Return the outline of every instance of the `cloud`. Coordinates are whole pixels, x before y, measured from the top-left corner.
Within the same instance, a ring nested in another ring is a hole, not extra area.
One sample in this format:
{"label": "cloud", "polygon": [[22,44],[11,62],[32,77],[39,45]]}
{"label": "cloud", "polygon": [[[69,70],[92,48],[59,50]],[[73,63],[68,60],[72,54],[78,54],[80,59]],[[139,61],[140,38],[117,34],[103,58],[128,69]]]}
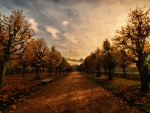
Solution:
{"label": "cloud", "polygon": [[84,51],[80,49],[79,49],[72,49],[72,52],[75,52],[80,53]]}
{"label": "cloud", "polygon": [[64,47],[68,47],[68,45],[64,43],[60,43],[59,46]]}
{"label": "cloud", "polygon": [[[33,28],[36,32],[36,37],[43,37],[49,46],[53,45],[61,52],[62,56],[74,58],[78,59],[82,57],[83,59],[98,47],[102,47],[102,43],[106,38],[110,39],[114,37],[115,31],[120,29],[122,26],[126,25],[126,20],[124,20],[128,18],[129,9],[131,8],[135,9],[136,5],[142,7],[146,4],[146,7],[150,7],[149,0],[92,0],[43,0],[45,1],[39,0],[29,0],[25,1],[17,0],[0,0],[1,7],[0,8],[1,13],[7,15],[5,16],[10,16],[11,12],[18,9],[24,10],[23,14],[27,17],[24,19],[30,20]],[[49,36],[54,37],[49,39]],[[55,40],[58,39],[60,40]]]}
{"label": "cloud", "polygon": [[58,33],[60,32],[56,29],[49,26],[46,26],[46,31],[50,33],[51,33],[54,38],[58,38],[57,33]]}
{"label": "cloud", "polygon": [[63,48],[62,50],[65,52],[69,53],[71,52],[67,49]]}
{"label": "cloud", "polygon": [[35,21],[34,19],[29,19],[29,23],[31,23],[31,27],[35,30],[33,31],[38,31],[38,25]]}
{"label": "cloud", "polygon": [[61,22],[64,26],[67,26],[69,22],[68,21],[65,21]]}
{"label": "cloud", "polygon": [[76,40],[74,35],[66,33],[64,35],[66,39],[72,43],[75,43],[73,44],[77,43],[77,40]]}
{"label": "cloud", "polygon": [[72,65],[80,65],[81,63],[82,62],[71,61],[67,60],[68,63]]}

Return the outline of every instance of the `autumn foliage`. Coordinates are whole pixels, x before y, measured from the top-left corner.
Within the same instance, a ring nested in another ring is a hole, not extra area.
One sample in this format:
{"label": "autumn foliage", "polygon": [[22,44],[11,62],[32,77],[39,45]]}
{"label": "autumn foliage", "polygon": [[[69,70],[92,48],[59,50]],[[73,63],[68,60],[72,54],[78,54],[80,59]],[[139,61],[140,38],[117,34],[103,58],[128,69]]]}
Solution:
{"label": "autumn foliage", "polygon": [[[45,38],[34,38],[33,36],[35,35],[34,31],[31,27],[31,23],[30,23],[26,20],[22,10],[15,10],[17,11],[12,11],[12,16],[11,14],[9,18],[4,15],[0,15],[0,110],[5,109],[1,107],[7,107],[12,104],[14,104],[18,101],[22,101],[29,95],[35,92],[41,88],[41,79],[47,78],[48,73],[53,74],[55,69],[57,73],[58,69],[60,74],[62,70],[63,72],[70,71],[71,67],[71,66],[64,57],[62,57],[60,52],[53,46],[50,49],[47,45],[44,39]],[[20,74],[4,76],[8,70],[9,71],[11,75],[12,74],[16,71],[16,69]],[[27,75],[26,71],[27,70],[27,68],[29,70]],[[20,76],[21,72],[22,72],[22,76]],[[16,100],[18,99],[22,99],[20,100]]]}
{"label": "autumn foliage", "polygon": [[129,13],[128,14],[127,24],[125,26],[121,27],[121,29],[116,31],[116,35],[112,39],[112,44],[108,39],[104,40],[102,47],[100,50],[102,52],[100,56],[100,60],[96,60],[97,57],[96,52],[92,52],[89,56],[86,57],[84,63],[80,65],[80,71],[81,69],[89,73],[99,73],[102,66],[103,70],[104,68],[105,75],[107,70],[109,71],[108,77],[109,81],[113,79],[113,71],[116,67],[120,67],[123,69],[124,77],[126,77],[126,67],[132,64],[132,65],[135,64],[138,70],[140,77],[141,87],[141,91],[147,92],[149,89],[148,81],[150,77],[149,76],[149,72],[148,68],[150,51],[150,46],[149,42],[150,34],[150,17],[149,15],[150,9],[146,10],[145,11],[145,7],[142,8],[138,7],[134,8],[136,9],[131,9]]}
{"label": "autumn foliage", "polygon": [[145,11],[145,7],[143,8],[136,7],[135,9],[130,11],[128,18],[127,25],[122,27],[121,30],[117,30],[117,35],[113,38],[114,44],[118,45],[126,57],[136,64],[137,67],[140,75],[141,86],[141,90],[146,91],[150,90],[149,89],[148,82],[149,71],[148,73],[148,57],[150,53],[150,46],[149,42],[150,34],[150,19],[149,15],[150,9],[149,9]]}
{"label": "autumn foliage", "polygon": [[[35,35],[34,31],[31,27],[31,24],[26,21],[22,10],[12,11],[12,15],[9,17],[0,14],[0,85],[1,93],[0,98],[1,102],[6,97],[1,95],[4,94],[8,97],[9,93],[15,93],[10,91],[10,89],[16,93],[17,90],[21,91],[27,88],[27,89],[34,85],[38,85],[40,82],[41,73],[48,73],[49,78],[55,70],[56,75],[62,71],[71,71],[71,65],[67,61],[56,48],[55,46],[48,47],[46,42],[45,42],[44,38],[34,38],[33,36]],[[111,41],[107,39],[104,40],[101,48],[97,48],[94,52],[92,52],[87,56],[82,64],[78,68],[81,72],[85,72],[89,74],[96,74],[96,77],[101,77],[102,74],[108,75],[107,80],[113,80],[113,72],[116,67],[121,67],[123,70],[124,77],[126,77],[126,67],[132,64],[135,64],[140,76],[141,90],[143,92],[149,92],[149,72],[148,68],[150,52],[150,18],[149,13],[150,9],[145,11],[145,6],[144,8],[136,7],[135,9],[131,9],[128,15],[127,24],[120,29],[116,31],[116,35],[112,39]],[[12,82],[11,77],[5,77],[6,70],[10,62],[15,62],[10,66],[15,66],[17,65],[22,67],[22,78],[18,77]],[[132,97],[132,91],[130,92],[127,91],[127,85],[120,84],[122,85],[113,86],[113,90],[116,88],[118,92],[124,93],[124,95],[127,100],[131,100],[130,97]],[[26,76],[26,67],[29,67],[33,76],[31,78]],[[138,102],[137,96],[133,95],[136,99],[135,103]],[[10,83],[13,83],[12,88]],[[106,88],[109,89],[108,86],[107,84]],[[9,90],[7,93],[7,88]]]}
{"label": "autumn foliage", "polygon": [[1,50],[0,56],[1,60],[0,65],[1,65],[0,74],[0,88],[2,88],[3,84],[3,79],[5,75],[6,69],[6,68],[8,61],[15,59],[20,58],[20,53],[23,49],[26,43],[29,39],[35,35],[33,29],[30,28],[31,24],[29,23],[25,20],[25,16],[23,15],[23,11],[18,10],[11,13],[13,14],[9,16],[11,17],[6,17],[4,14],[2,18],[0,13],[0,52]]}
{"label": "autumn foliage", "polygon": [[[0,13],[0,90],[3,86],[3,83],[6,71],[9,62],[9,64],[13,61],[17,61],[17,63],[16,65],[18,65],[22,66],[22,75],[25,76],[25,72],[27,67],[29,67],[33,70],[31,71],[36,73],[36,78],[39,79],[41,68],[43,68],[43,72],[45,67],[47,70],[52,69],[50,70],[60,67],[68,65],[68,62],[63,62],[64,64],[62,65],[62,57],[59,51],[58,52],[53,45],[52,48],[48,48],[46,43],[44,40],[44,38],[38,38],[36,39],[32,37],[35,35],[34,31],[31,27],[31,23],[28,23],[27,19],[26,21],[22,10],[15,10],[17,11],[12,11],[12,15],[9,16],[11,17],[6,17],[5,15],[1,15]],[[16,66],[15,65],[11,65],[14,66]]]}

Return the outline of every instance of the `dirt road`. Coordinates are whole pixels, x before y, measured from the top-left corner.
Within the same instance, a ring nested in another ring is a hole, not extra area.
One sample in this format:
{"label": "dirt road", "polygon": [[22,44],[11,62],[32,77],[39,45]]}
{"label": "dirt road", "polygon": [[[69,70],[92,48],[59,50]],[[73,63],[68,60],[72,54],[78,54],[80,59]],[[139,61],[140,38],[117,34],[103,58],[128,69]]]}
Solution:
{"label": "dirt road", "polygon": [[[77,72],[73,72],[68,75],[52,82],[47,84],[41,91],[30,98],[26,101],[17,105],[16,109],[11,111],[11,112],[18,113],[132,113],[136,112],[133,107],[129,107],[126,103],[119,98],[110,93],[101,87],[94,83],[84,76]],[[8,110],[3,113],[9,112],[10,110]]]}

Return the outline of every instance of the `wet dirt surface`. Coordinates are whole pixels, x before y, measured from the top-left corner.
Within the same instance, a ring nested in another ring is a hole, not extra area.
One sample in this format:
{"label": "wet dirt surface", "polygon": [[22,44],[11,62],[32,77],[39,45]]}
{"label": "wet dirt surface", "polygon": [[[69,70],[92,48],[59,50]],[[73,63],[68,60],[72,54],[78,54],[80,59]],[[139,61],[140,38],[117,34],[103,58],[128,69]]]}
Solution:
{"label": "wet dirt surface", "polygon": [[43,89],[39,92],[29,98],[29,99],[22,103],[17,104],[15,110],[9,109],[1,113],[7,113],[11,112],[16,113],[133,113],[137,113],[136,108],[134,107],[128,106],[125,101],[124,101],[120,98],[115,96],[103,88],[91,81],[89,79],[82,75],[78,72],[72,72],[72,73],[57,80],[55,80],[45,85]]}

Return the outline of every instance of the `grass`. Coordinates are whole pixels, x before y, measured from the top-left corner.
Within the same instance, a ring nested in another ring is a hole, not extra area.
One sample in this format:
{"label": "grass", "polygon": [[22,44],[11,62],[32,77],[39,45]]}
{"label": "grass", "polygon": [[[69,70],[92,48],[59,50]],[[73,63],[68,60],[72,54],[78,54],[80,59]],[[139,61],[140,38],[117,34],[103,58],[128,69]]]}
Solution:
{"label": "grass", "polygon": [[[126,74],[131,74],[138,75],[140,73],[137,71],[133,72],[129,71],[127,71]],[[117,71],[119,72],[114,72],[118,74],[123,74],[123,72]]]}
{"label": "grass", "polygon": [[[150,112],[150,92],[146,93],[140,92],[140,86],[141,86],[139,81],[135,80],[131,80],[123,78],[118,77],[114,76],[112,81],[107,80],[108,77],[105,75],[100,76],[102,77],[95,77],[95,75],[93,75],[83,74],[87,77],[92,80],[99,85],[103,87],[117,96],[118,96],[124,99],[129,105],[133,105],[141,110],[145,112]],[[150,84],[149,85],[150,87]]]}

